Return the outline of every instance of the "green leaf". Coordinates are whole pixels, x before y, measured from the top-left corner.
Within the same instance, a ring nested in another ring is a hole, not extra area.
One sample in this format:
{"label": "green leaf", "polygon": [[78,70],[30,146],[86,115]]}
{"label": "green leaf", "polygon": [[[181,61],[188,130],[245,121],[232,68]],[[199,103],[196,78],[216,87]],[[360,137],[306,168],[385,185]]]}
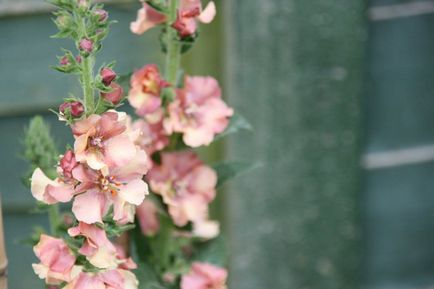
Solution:
{"label": "green leaf", "polygon": [[160,282],[151,265],[145,262],[138,262],[138,267],[135,273],[138,278],[139,284],[139,289],[167,289]]}
{"label": "green leaf", "polygon": [[214,141],[222,138],[226,136],[237,132],[241,130],[244,130],[253,131],[253,127],[252,126],[244,117],[237,113],[235,113],[232,117],[228,126],[225,131],[215,137]]}
{"label": "green leaf", "polygon": [[223,236],[216,237],[217,238],[207,242],[200,244],[196,246],[194,255],[193,256],[193,260],[203,262],[210,263],[221,267],[225,267],[227,262],[226,247]]}
{"label": "green leaf", "polygon": [[214,170],[216,171],[218,176],[218,180],[217,187],[219,187],[226,182],[231,179],[241,174],[257,168],[260,167],[260,163],[240,162],[235,161],[233,162],[228,162],[217,164],[213,166]]}

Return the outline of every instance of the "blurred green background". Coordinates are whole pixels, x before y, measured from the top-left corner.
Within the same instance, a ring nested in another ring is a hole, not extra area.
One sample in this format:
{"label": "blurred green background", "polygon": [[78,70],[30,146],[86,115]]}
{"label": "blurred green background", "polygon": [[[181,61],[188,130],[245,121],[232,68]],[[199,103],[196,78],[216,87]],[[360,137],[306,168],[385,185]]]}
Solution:
{"label": "blurred green background", "polygon": [[[183,61],[188,73],[216,76],[223,84],[227,101],[249,120],[255,128],[254,133],[244,132],[212,147],[207,156],[211,161],[222,155],[229,159],[259,162],[262,167],[233,181],[217,201],[216,212],[222,217],[230,251],[231,289],[424,289],[434,285],[434,0],[219,0],[217,21],[202,27],[199,44],[185,56]],[[45,216],[28,214],[35,204],[30,192],[21,185],[20,177],[28,169],[19,154],[23,128],[34,114],[42,114],[51,124],[60,146],[68,141],[68,131],[47,109],[57,107],[67,92],[77,90],[75,79],[48,69],[56,60],[60,46],[69,47],[69,43],[48,38],[57,31],[50,20],[49,7],[40,0],[0,0],[0,190],[3,201],[8,258],[10,289],[43,288],[42,282],[36,280],[30,264],[35,261],[31,249],[18,243],[30,233],[33,226],[47,223]],[[131,34],[128,28],[140,4],[136,1],[107,1],[111,18],[119,21],[106,41],[101,57],[103,61],[117,60],[117,70],[121,75],[148,63],[162,63],[156,30],[139,37]]]}

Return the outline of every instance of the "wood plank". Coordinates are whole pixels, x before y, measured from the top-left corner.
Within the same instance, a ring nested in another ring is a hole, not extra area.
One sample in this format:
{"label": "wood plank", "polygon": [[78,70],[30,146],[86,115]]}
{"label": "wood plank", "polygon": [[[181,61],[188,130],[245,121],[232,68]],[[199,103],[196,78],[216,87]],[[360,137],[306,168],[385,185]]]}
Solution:
{"label": "wood plank", "polygon": [[[78,87],[78,82],[74,76],[65,75],[52,70],[48,66],[56,64],[56,55],[61,55],[60,47],[71,48],[70,41],[54,40],[48,37],[56,32],[55,24],[51,23],[49,14],[28,16],[0,19],[0,35],[2,35],[2,44],[0,48],[0,86],[3,90],[0,94],[0,116],[11,115],[23,112],[27,112],[31,109],[41,110],[48,107],[57,106],[70,90],[80,96],[81,92]],[[99,58],[100,64],[104,61],[109,62],[114,59],[118,60],[116,70],[120,74],[129,72],[147,62],[160,62],[162,55],[159,50],[158,35],[159,31],[156,29],[148,33],[147,37],[138,37],[129,32],[129,24],[135,17],[138,4],[125,7],[112,7],[108,10],[112,18],[120,21],[113,26],[111,33],[104,43],[104,47]],[[37,27],[31,30],[30,27]]]}
{"label": "wood plank", "polygon": [[253,0],[249,1],[228,1],[226,31],[229,38],[227,69],[228,94],[235,105],[252,123],[255,128],[254,134],[241,134],[228,145],[229,157],[257,161],[263,164],[263,168],[234,182],[227,199],[229,225],[232,279],[231,287],[241,289],[272,288],[339,289],[358,288],[361,256],[360,247],[360,224],[358,203],[359,167],[359,133],[362,87],[364,42],[366,38],[365,15],[365,1],[353,0],[314,1],[298,0]]}

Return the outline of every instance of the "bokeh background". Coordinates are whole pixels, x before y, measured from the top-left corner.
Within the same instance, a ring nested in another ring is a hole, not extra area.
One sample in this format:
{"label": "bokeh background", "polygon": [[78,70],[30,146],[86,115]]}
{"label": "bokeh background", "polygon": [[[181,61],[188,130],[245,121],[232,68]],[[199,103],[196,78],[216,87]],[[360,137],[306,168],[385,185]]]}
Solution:
{"label": "bokeh background", "polygon": [[[223,222],[229,250],[231,277],[230,288],[237,289],[421,289],[434,288],[434,0],[218,0],[219,17],[213,24],[202,27],[200,43],[183,58],[187,73],[215,76],[223,83],[226,100],[255,126],[255,132],[245,132],[212,146],[205,157],[212,161],[219,157],[260,163],[261,167],[232,181],[219,196],[214,212]],[[69,43],[48,38],[57,31],[50,20],[50,7],[39,0],[0,0],[0,191],[2,196],[9,261],[10,289],[43,288],[33,273],[30,264],[35,261],[31,248],[20,244],[20,240],[27,237],[34,225],[46,225],[46,216],[29,214],[35,203],[29,192],[21,183],[20,178],[28,169],[19,155],[23,128],[34,114],[41,114],[49,121],[60,146],[69,141],[68,131],[47,109],[57,107],[67,92],[77,90],[75,79],[50,70],[47,66],[55,64],[60,46],[69,47]],[[100,59],[107,61],[117,59],[117,72],[126,73],[147,63],[161,63],[157,29],[138,38],[127,30],[139,6],[138,1],[107,1],[111,17],[118,20],[106,42]]]}

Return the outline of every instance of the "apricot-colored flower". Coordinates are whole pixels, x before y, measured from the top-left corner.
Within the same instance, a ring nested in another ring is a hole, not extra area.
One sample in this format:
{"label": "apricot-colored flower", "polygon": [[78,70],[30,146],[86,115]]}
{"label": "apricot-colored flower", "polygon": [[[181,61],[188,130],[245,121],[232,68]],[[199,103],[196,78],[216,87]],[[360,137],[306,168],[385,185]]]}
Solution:
{"label": "apricot-colored flower", "polygon": [[181,289],[227,289],[226,282],[228,273],[226,269],[207,263],[196,262],[192,264],[190,272],[182,277],[181,282]]}
{"label": "apricot-colored flower", "polygon": [[213,140],[215,135],[224,131],[229,123],[229,119],[233,114],[233,109],[227,106],[221,98],[221,90],[216,79],[209,77],[198,77],[186,77],[184,88],[178,91],[176,100],[169,105],[168,109],[169,113],[169,117],[164,120],[164,125],[168,133],[177,132],[183,133],[183,139],[186,144],[192,147],[197,147],[203,145],[209,145]]}
{"label": "apricot-colored flower", "polygon": [[63,289],[137,289],[138,285],[138,282],[135,276],[132,272],[120,269],[115,269],[111,270],[95,273],[83,272],[78,275],[74,280],[66,285]]}
{"label": "apricot-colored flower", "polygon": [[86,162],[92,169],[99,170],[109,166],[121,166],[126,164],[132,160],[136,153],[136,148],[134,144],[130,139],[128,135],[123,133],[126,129],[125,122],[125,115],[114,111],[109,111],[101,115],[92,115],[85,119],[79,121],[73,124],[72,129],[75,138],[74,149],[76,158],[78,162]]}
{"label": "apricot-colored flower", "polygon": [[130,82],[131,87],[129,92],[128,99],[132,107],[134,107],[137,114],[144,117],[148,122],[153,123],[160,121],[163,115],[163,111],[161,107],[162,101],[160,96],[162,88],[167,87],[169,84],[162,79],[158,67],[154,64],[149,64],[144,66],[140,69],[135,71],[132,76]]}
{"label": "apricot-colored flower", "polygon": [[47,204],[54,204],[60,202],[66,202],[70,201],[73,197],[75,193],[74,187],[74,183],[65,181],[60,178],[57,178],[54,180],[49,179],[39,167],[33,173],[31,179],[31,191],[34,198],[38,200]]}
{"label": "apricot-colored flower", "polygon": [[[161,153],[161,165],[155,164],[150,171],[147,178],[153,191],[163,197],[163,201],[168,205],[169,212],[175,224],[179,226],[185,226],[190,220],[194,224],[200,224],[204,222],[208,219],[208,205],[215,197],[216,192],[215,188],[217,181],[217,176],[215,171],[201,162],[195,153],[186,151],[179,152]],[[209,232],[209,229],[203,231]]]}
{"label": "apricot-colored flower", "polygon": [[152,201],[148,200],[144,200],[142,204],[138,206],[136,212],[140,227],[143,234],[147,236],[153,236],[158,232],[160,227],[158,214],[158,210],[156,206]]}
{"label": "apricot-colored flower", "polygon": [[142,119],[137,119],[139,120],[134,121],[131,126],[136,132],[135,144],[146,151],[148,155],[152,155],[154,152],[159,151],[166,147],[169,143],[169,136],[167,135],[162,122],[150,123]]}
{"label": "apricot-colored flower", "polygon": [[39,243],[34,248],[35,255],[40,259],[40,263],[32,265],[35,272],[41,279],[45,279],[47,284],[53,285],[57,285],[63,282],[69,282],[74,278],[77,270],[74,266],[76,259],[72,252],[64,241],[44,234],[41,234]]}
{"label": "apricot-colored flower", "polygon": [[197,21],[207,24],[211,22],[214,18],[216,14],[216,7],[214,2],[210,1],[205,9],[202,8],[201,0],[181,0],[180,8],[179,8],[176,21],[172,26],[176,29],[181,37],[186,37],[195,33],[197,29]]}
{"label": "apricot-colored flower", "polygon": [[148,193],[148,186],[142,179],[144,174],[146,174],[149,165],[146,153],[142,150],[138,150],[133,159],[126,165],[119,167],[110,168],[107,173],[100,171],[94,171],[81,165],[74,173],[74,178],[80,181],[80,185],[75,189],[80,192],[85,191],[75,197],[72,210],[78,220],[89,224],[101,222],[111,204],[113,204],[113,219],[120,224],[125,224],[134,220],[135,206],[140,205]]}
{"label": "apricot-colored flower", "polygon": [[115,247],[106,236],[106,232],[100,228],[95,225],[91,225],[81,222],[80,222],[78,226],[70,228],[68,231],[69,235],[73,237],[82,236],[86,238],[82,246],[79,250],[79,253],[85,256],[90,263],[96,267],[104,269],[112,269],[117,268],[118,264],[120,263],[117,258],[117,252]]}
{"label": "apricot-colored flower", "polygon": [[166,21],[166,16],[155,9],[146,3],[143,3],[143,7],[138,10],[137,18],[135,22],[131,22],[130,26],[130,30],[134,33],[139,35],[156,26]]}

